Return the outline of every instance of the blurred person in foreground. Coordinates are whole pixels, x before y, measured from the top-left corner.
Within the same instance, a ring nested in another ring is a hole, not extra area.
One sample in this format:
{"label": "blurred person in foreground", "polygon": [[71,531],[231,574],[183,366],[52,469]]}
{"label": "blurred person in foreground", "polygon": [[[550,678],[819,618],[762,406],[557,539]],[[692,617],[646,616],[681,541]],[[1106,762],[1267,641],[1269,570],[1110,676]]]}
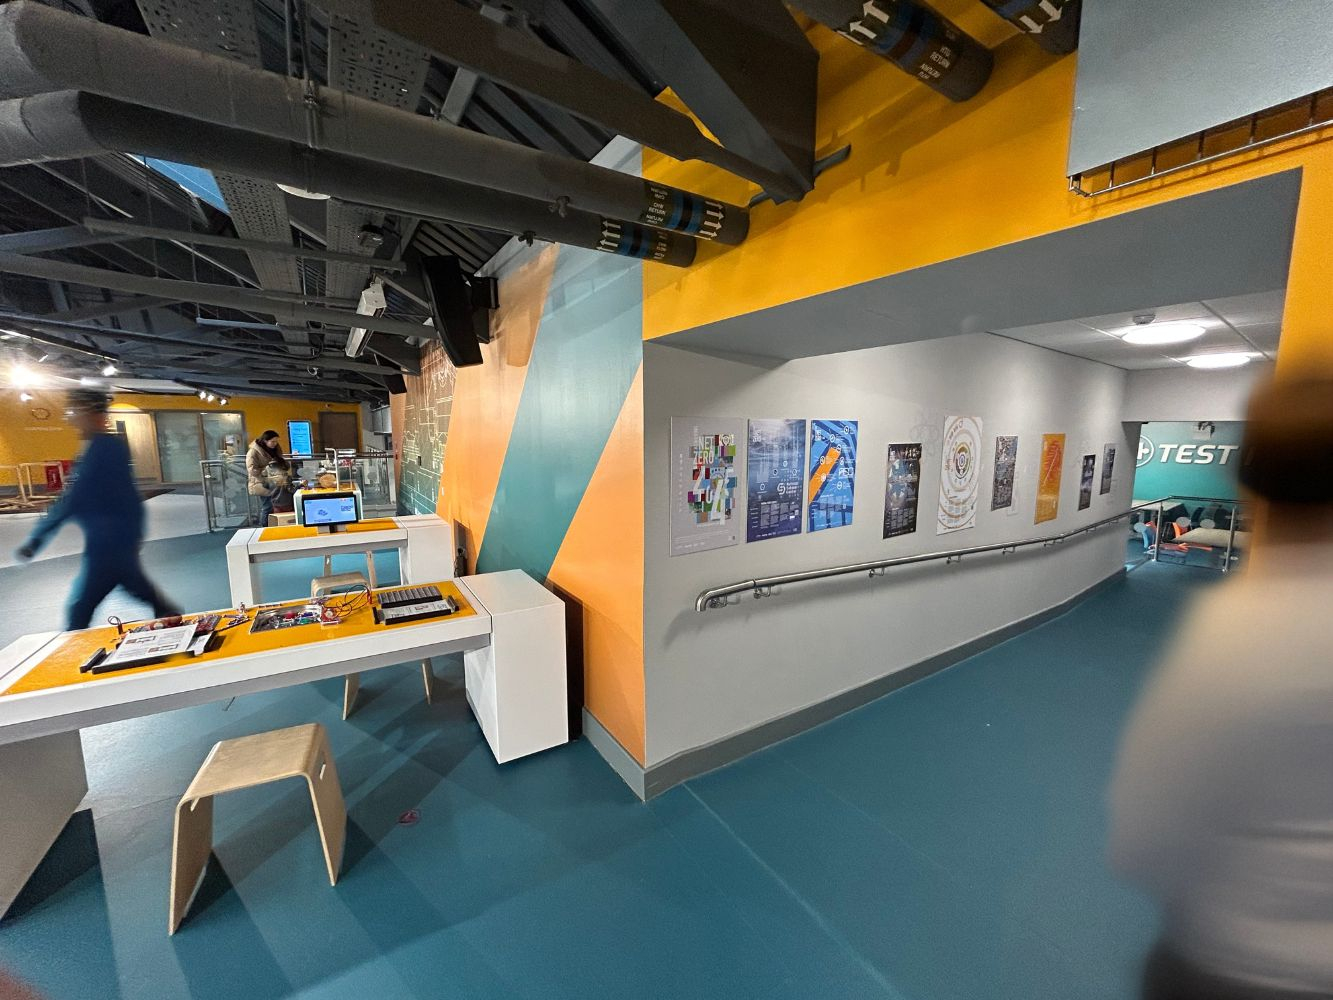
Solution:
{"label": "blurred person in foreground", "polygon": [[1124,736],[1112,792],[1111,856],[1116,867],[1159,899],[1164,913],[1163,933],[1145,971],[1144,996],[1148,1000],[1262,1000],[1333,997],[1333,380],[1276,382],[1258,390],[1251,401],[1242,452],[1241,483],[1260,506],[1260,543],[1243,573],[1210,591],[1190,613],[1165,662],[1150,682]]}
{"label": "blurred person in foreground", "polygon": [[67,613],[67,629],[87,629],[97,606],[118,586],[152,608],[155,617],[168,617],[181,613],[149,580],[141,567],[140,552],[144,530],[144,503],[134,481],[128,445],[123,437],[109,432],[107,414],[110,398],[101,390],[73,390],[67,396],[67,417],[86,443],[75,464],[70,481],[18,551],[19,559],[29,561],[64,523],[71,519],[81,527],[85,542],[81,569]]}

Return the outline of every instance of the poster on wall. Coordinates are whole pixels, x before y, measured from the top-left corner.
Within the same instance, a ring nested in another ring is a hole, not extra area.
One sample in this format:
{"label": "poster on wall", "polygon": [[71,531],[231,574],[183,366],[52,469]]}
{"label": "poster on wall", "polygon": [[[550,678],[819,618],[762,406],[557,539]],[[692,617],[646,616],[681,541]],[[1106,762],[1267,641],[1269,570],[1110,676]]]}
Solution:
{"label": "poster on wall", "polygon": [[804,463],[806,424],[805,419],[759,419],[749,421],[747,456],[747,541],[751,542],[797,534],[802,530],[801,520],[805,469]]}
{"label": "poster on wall", "polygon": [[671,556],[680,555],[736,545],[739,541],[737,449],[744,427],[741,419],[682,417],[672,417],[670,433],[671,463]]}
{"label": "poster on wall", "polygon": [[1011,507],[1013,503],[1018,441],[1018,436],[997,436],[995,447],[992,500],[990,509],[994,511]]}
{"label": "poster on wall", "polygon": [[979,417],[951,416],[946,418],[944,426],[943,450],[937,520],[937,535],[970,528],[975,526],[979,495],[982,425]]}
{"label": "poster on wall", "polygon": [[1078,505],[1079,510],[1088,509],[1091,504],[1095,471],[1096,455],[1083,455],[1081,469],[1079,498]]}
{"label": "poster on wall", "polygon": [[921,461],[923,448],[919,442],[888,445],[888,466],[885,503],[883,535],[885,539],[915,532],[916,528]]}
{"label": "poster on wall", "polygon": [[1112,445],[1106,445],[1104,449],[1102,470],[1099,491],[1099,495],[1105,495],[1111,493],[1114,466],[1116,454],[1116,448]]}
{"label": "poster on wall", "polygon": [[1065,434],[1047,434],[1043,436],[1038,478],[1036,506],[1034,523],[1039,524],[1056,518],[1058,513],[1065,439]]}
{"label": "poster on wall", "polygon": [[812,532],[835,527],[846,526],[852,524],[858,429],[857,421],[812,420],[810,431],[808,501],[808,530]]}

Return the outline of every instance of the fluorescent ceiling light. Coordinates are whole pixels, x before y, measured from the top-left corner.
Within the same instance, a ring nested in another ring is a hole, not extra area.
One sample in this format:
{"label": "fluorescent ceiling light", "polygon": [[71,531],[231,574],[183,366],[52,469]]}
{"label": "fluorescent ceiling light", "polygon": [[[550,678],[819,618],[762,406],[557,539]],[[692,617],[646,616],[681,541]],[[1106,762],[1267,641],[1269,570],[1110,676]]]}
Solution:
{"label": "fluorescent ceiling light", "polygon": [[1221,369],[1239,367],[1250,362],[1251,354],[1236,352],[1201,355],[1184,359],[1186,365],[1198,369]]}
{"label": "fluorescent ceiling light", "polygon": [[1152,324],[1134,327],[1122,335],[1122,340],[1127,343],[1138,345],[1160,345],[1182,343],[1198,339],[1206,332],[1206,328],[1200,324],[1187,322],[1168,322],[1157,324]]}

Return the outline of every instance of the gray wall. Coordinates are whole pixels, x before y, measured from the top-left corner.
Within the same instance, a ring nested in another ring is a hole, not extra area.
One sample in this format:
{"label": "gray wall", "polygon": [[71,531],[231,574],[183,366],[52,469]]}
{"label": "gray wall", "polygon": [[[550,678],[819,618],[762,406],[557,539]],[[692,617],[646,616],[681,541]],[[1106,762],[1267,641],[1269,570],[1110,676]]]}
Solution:
{"label": "gray wall", "polygon": [[1333,26],[1333,4],[1326,0],[1091,0],[1083,5],[1068,172],[1074,174],[1332,86],[1333,60],[1329,58]]}
{"label": "gray wall", "polygon": [[[858,576],[795,587],[773,597],[699,615],[692,607],[704,588],[773,573],[1039,536],[1085,524],[1128,506],[1138,429],[1121,424],[1126,374],[1118,369],[982,334],[800,360],[767,369],[651,343],[645,345],[645,640],[647,760],[649,766],[817,703],[1045,610],[1120,570],[1127,535],[1115,526],[1057,548],[900,570],[874,582]],[[669,556],[668,459],[671,416],[847,418],[860,421],[854,522],[851,526],[676,557]],[[977,527],[939,537],[934,532],[943,421],[949,414],[981,416],[984,435],[981,501]],[[881,538],[887,444],[915,440],[925,442],[918,533],[889,540]],[[1059,520],[1034,527],[1035,478],[1042,433],[1068,434]],[[996,434],[1020,434],[1014,513],[990,512],[991,455]],[[1115,486],[1109,496],[1094,495],[1091,510],[1077,511],[1079,456],[1101,451],[1108,442],[1118,446]]]}
{"label": "gray wall", "polygon": [[1272,375],[1273,365],[1266,363],[1252,363],[1238,369],[1207,371],[1184,367],[1135,371],[1129,374],[1123,418],[1135,421],[1222,421],[1245,420],[1248,398],[1259,381]]}

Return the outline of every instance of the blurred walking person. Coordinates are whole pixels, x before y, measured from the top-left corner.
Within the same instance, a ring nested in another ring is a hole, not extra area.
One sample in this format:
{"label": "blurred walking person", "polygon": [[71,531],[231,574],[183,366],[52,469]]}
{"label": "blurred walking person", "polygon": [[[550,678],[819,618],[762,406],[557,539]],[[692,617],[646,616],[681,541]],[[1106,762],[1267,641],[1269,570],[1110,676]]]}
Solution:
{"label": "blurred walking person", "polygon": [[1111,854],[1114,865],[1158,899],[1164,914],[1163,934],[1144,972],[1146,1000],[1293,1000],[1333,996],[1333,381],[1280,381],[1260,389],[1251,401],[1242,453],[1241,482],[1260,507],[1260,542],[1243,572],[1210,591],[1189,614],[1173,648],[1144,693],[1125,734],[1112,790]]}
{"label": "blurred walking person", "polygon": [[65,522],[72,520],[82,528],[85,542],[81,569],[67,613],[67,629],[87,629],[97,606],[118,586],[151,607],[156,618],[178,615],[181,611],[160,593],[144,573],[139,556],[144,534],[144,503],[134,481],[129,448],[123,436],[109,432],[107,414],[110,397],[100,390],[73,390],[67,397],[68,418],[86,443],[72,471],[72,479],[17,552],[22,561],[30,560]]}

